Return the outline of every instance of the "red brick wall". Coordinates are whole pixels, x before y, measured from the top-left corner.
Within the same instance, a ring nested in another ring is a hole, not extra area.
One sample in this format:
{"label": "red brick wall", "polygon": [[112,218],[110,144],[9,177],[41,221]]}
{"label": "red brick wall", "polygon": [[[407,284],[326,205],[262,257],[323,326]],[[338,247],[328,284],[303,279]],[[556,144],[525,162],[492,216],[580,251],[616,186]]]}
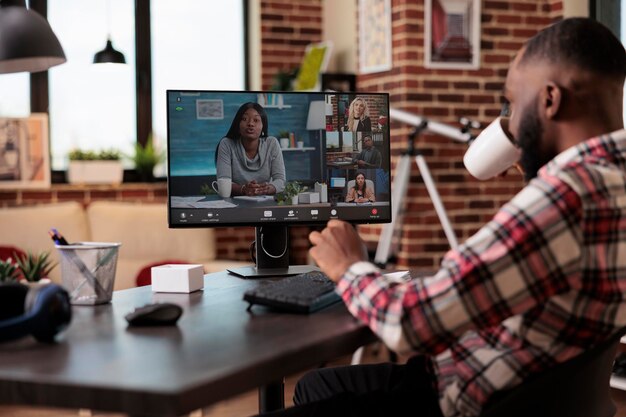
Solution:
{"label": "red brick wall", "polygon": [[[501,93],[509,62],[526,39],[562,15],[562,1],[534,0],[502,1],[483,0],[482,4],[481,63],[479,70],[434,70],[424,68],[424,5],[422,1],[392,0],[393,70],[386,72],[358,76],[358,89],[362,91],[388,91],[391,96],[391,105],[446,124],[457,125],[459,116],[466,116],[487,124],[499,114]],[[480,182],[470,177],[463,167],[462,157],[467,147],[450,139],[430,134],[419,138],[417,145],[424,154],[457,236],[462,242],[493,216],[499,207],[513,196],[523,186],[520,175],[514,174],[499,180]],[[429,197],[414,163],[407,199],[398,258],[399,266],[429,270],[437,266],[448,245]],[[406,138],[409,128],[398,124],[392,124],[392,150],[394,166],[400,152],[406,148]],[[380,227],[361,227],[361,234],[370,242],[376,242]]]}
{"label": "red brick wall", "polygon": [[261,0],[261,45],[262,89],[269,89],[273,83],[273,76],[280,70],[290,70],[300,65],[305,48],[309,43],[322,41],[322,7],[321,0]]}

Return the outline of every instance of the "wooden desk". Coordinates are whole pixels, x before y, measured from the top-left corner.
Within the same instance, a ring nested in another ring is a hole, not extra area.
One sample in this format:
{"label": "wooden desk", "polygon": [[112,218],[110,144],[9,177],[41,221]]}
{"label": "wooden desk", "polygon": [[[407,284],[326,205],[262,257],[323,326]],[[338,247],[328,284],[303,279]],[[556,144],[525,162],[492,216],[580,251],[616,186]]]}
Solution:
{"label": "wooden desk", "polygon": [[[360,346],[374,340],[372,333],[349,314],[341,303],[311,315],[278,314],[256,305],[248,313],[242,296],[245,289],[260,285],[260,280],[243,280],[224,273],[205,275],[205,290],[190,294],[152,293],[150,286],[115,292],[111,304],[100,306],[75,306],[71,326],[56,345],[39,344],[29,337],[16,342],[0,344],[0,403],[79,408],[128,413],[133,415],[172,416],[181,415],[254,388],[281,381],[283,377],[351,352]],[[176,327],[128,328],[124,316],[136,307],[154,301],[170,301],[182,305],[185,311]],[[268,398],[275,390],[261,389],[260,404],[276,404],[277,398]]]}

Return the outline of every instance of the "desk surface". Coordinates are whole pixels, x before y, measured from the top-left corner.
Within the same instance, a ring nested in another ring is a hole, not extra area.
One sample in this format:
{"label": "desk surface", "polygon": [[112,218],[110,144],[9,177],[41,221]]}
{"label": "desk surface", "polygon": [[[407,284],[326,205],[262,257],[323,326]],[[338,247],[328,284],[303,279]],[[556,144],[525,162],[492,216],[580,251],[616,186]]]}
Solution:
{"label": "desk surface", "polygon": [[[369,329],[355,321],[341,303],[311,315],[278,314],[257,305],[248,313],[241,294],[248,288],[263,284],[261,280],[245,280],[223,273],[205,275],[205,290],[190,294],[153,293],[150,286],[115,292],[111,304],[99,306],[74,306],[72,324],[56,345],[41,345],[29,337],[16,342],[0,344],[0,403],[37,405],[92,409],[145,415],[166,416],[180,415],[265,384],[323,362],[351,352],[374,338]],[[169,301],[182,305],[185,311],[176,327],[128,328],[124,316],[138,306],[154,301]]]}

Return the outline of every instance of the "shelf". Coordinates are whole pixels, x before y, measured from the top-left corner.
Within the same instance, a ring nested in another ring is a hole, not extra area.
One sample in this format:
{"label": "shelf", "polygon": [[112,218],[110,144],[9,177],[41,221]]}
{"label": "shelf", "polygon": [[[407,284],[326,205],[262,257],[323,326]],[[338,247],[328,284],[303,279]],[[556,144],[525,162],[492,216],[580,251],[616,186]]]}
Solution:
{"label": "shelf", "polygon": [[287,151],[287,152],[292,151],[313,151],[317,149],[313,147],[304,147],[302,148],[282,148],[280,149],[284,152]]}
{"label": "shelf", "polygon": [[284,109],[290,108],[293,106],[289,105],[281,105],[283,106],[277,105],[264,105],[266,106],[261,106],[265,109],[271,108]]}

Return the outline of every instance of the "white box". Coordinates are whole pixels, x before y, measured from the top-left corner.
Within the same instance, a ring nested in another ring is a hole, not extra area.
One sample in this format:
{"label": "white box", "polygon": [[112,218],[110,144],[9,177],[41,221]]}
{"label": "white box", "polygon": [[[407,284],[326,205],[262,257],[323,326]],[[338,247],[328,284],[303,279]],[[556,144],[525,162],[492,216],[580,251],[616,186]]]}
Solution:
{"label": "white box", "polygon": [[298,195],[298,203],[301,204],[308,204],[319,203],[320,201],[320,194],[316,192],[304,192],[299,194]]}
{"label": "white box", "polygon": [[315,186],[315,192],[319,193],[320,197],[320,202],[324,203],[328,202],[328,189],[327,184],[323,183],[317,183],[316,181]]}
{"label": "white box", "polygon": [[203,266],[199,264],[167,264],[151,268],[152,288],[152,292],[161,292],[190,293],[203,288]]}

